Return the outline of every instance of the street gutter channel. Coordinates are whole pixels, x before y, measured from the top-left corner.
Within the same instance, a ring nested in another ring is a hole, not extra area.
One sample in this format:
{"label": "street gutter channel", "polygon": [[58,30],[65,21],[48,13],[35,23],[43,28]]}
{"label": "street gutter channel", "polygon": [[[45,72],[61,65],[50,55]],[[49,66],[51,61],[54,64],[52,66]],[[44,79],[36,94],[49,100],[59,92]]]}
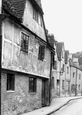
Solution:
{"label": "street gutter channel", "polygon": [[81,99],[82,97],[78,98],[71,99],[61,106],[57,109],[52,111],[53,112],[51,112],[45,115],[50,115],[56,112],[65,106],[70,102],[77,99]]}

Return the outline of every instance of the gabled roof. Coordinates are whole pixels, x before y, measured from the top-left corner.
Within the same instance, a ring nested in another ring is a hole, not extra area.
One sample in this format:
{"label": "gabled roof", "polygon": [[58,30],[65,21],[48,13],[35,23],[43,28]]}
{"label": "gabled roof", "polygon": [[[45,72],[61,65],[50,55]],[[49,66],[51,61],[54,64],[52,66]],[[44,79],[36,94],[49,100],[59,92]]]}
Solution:
{"label": "gabled roof", "polygon": [[[17,18],[22,21],[23,13],[24,13],[25,3],[26,3],[26,0],[3,0],[3,9],[4,9]],[[41,0],[30,0],[31,4],[32,2],[35,3],[34,5],[36,5],[37,7],[40,8],[40,10],[42,10],[42,6],[41,6]],[[43,12],[43,11],[42,11]]]}

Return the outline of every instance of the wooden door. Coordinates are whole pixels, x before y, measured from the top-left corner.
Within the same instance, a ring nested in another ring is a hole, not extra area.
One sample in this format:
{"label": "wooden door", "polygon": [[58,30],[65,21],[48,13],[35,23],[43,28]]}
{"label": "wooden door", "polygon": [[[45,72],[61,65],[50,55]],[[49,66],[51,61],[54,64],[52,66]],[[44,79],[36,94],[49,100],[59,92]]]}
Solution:
{"label": "wooden door", "polygon": [[42,80],[42,107],[46,106],[45,105],[45,80]]}

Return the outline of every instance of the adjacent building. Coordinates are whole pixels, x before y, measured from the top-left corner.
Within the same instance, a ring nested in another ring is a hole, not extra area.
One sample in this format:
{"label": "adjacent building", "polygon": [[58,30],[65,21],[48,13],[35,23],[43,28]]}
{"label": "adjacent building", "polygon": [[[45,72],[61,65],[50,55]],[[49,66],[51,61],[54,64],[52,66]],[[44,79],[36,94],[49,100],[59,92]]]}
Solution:
{"label": "adjacent building", "polygon": [[71,75],[70,73],[71,81],[71,88],[70,86],[71,90],[70,95],[76,96],[81,95],[82,95],[82,69],[78,66],[73,63],[70,65],[71,71],[70,70]]}

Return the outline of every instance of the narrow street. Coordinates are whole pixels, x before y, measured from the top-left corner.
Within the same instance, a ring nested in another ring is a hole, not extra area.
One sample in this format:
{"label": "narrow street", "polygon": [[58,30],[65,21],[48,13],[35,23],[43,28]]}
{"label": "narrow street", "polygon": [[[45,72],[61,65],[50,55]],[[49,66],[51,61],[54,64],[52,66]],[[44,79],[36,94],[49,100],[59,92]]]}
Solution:
{"label": "narrow street", "polygon": [[72,101],[58,111],[54,113],[50,114],[53,115],[82,115],[82,99],[80,99]]}

